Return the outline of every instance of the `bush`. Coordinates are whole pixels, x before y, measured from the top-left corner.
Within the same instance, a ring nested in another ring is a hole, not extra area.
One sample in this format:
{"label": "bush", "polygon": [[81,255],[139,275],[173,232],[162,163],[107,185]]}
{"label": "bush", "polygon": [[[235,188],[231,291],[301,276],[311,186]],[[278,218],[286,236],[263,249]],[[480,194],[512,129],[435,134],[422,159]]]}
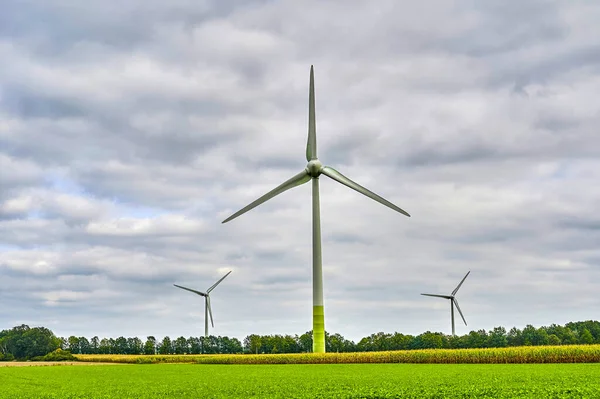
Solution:
{"label": "bush", "polygon": [[71,352],[67,350],[63,350],[59,348],[54,351],[49,353],[45,355],[32,358],[31,360],[36,361],[77,361],[77,358],[71,354]]}
{"label": "bush", "polygon": [[7,354],[0,353],[0,361],[12,361],[14,360],[14,356],[10,353],[5,353]]}

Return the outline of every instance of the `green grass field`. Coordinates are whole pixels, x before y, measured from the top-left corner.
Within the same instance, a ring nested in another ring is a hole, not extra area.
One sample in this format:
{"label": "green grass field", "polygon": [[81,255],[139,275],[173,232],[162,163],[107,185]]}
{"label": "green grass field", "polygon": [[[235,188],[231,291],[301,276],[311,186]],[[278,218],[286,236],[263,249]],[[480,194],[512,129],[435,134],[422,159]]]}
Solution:
{"label": "green grass field", "polygon": [[246,398],[250,397],[273,398],[519,398],[600,398],[600,364],[581,364],[339,364],[307,365],[201,365],[179,364],[72,366],[22,367],[0,367],[0,398],[228,398]]}

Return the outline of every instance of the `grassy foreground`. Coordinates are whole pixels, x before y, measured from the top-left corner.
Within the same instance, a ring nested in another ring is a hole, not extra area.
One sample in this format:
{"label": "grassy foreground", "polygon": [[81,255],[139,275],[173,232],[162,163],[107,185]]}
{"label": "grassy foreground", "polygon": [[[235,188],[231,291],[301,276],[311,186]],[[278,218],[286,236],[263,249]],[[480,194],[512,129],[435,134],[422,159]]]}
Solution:
{"label": "grassy foreground", "polygon": [[218,365],[161,364],[157,365],[118,365],[89,367],[67,366],[33,367],[5,367],[0,369],[0,398],[47,398],[62,399],[89,398],[93,399],[110,398],[292,398],[572,398],[597,398],[600,391],[600,364],[478,364],[447,365],[441,364],[351,364],[296,365],[235,365],[226,367]]}
{"label": "grassy foreground", "polygon": [[440,349],[376,352],[334,353],[316,354],[310,353],[294,354],[228,355],[76,355],[77,359],[86,362],[108,362],[141,364],[172,363],[219,364],[329,364],[352,363],[418,363],[451,364],[544,363],[600,363],[600,345],[570,345],[568,346],[540,346],[497,348],[469,349]]}

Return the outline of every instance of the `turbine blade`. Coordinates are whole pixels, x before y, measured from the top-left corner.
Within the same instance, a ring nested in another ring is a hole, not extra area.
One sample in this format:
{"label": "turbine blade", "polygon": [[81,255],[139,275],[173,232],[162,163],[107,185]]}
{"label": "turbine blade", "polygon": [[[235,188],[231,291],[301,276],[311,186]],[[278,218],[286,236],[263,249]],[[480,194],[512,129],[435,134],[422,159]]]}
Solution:
{"label": "turbine blade", "polygon": [[208,308],[209,313],[212,327],[214,328],[214,325],[212,311],[211,306],[210,297],[208,294],[206,297]]}
{"label": "turbine blade", "polygon": [[451,299],[452,297],[445,295],[430,294],[426,294],[422,293],[421,295],[434,297],[438,297],[446,299]]}
{"label": "turbine blade", "polygon": [[188,288],[174,284],[173,285],[175,286],[182,289],[195,293],[202,296],[206,296],[206,294],[202,292]]}
{"label": "turbine blade", "polygon": [[459,313],[465,324],[466,326],[467,324],[467,323],[461,310],[456,299],[454,297],[452,300],[454,304],[459,312]]}
{"label": "turbine blade", "polygon": [[362,186],[356,183],[331,167],[324,166],[320,172],[324,174],[336,181],[351,188],[376,201],[398,212],[410,217],[410,214],[388,201],[382,197],[374,193]]}
{"label": "turbine blade", "polygon": [[452,293],[451,295],[454,296],[457,292],[467,277],[470,274],[470,270],[461,281],[459,284]]}
{"label": "turbine blade", "polygon": [[229,271],[227,274],[220,279],[214,284],[209,288],[207,290],[207,294],[208,294],[222,281],[233,271]]}
{"label": "turbine blade", "polygon": [[300,185],[308,182],[311,178],[306,169],[300,173],[291,178],[266,194],[262,196],[253,202],[232,215],[223,221],[222,223],[225,223],[243,214],[261,204],[283,192]]}
{"label": "turbine blade", "polygon": [[315,107],[314,79],[314,74],[313,67],[311,64],[310,75],[309,100],[309,118],[308,137],[306,151],[306,156],[307,162],[317,158],[316,130]]}

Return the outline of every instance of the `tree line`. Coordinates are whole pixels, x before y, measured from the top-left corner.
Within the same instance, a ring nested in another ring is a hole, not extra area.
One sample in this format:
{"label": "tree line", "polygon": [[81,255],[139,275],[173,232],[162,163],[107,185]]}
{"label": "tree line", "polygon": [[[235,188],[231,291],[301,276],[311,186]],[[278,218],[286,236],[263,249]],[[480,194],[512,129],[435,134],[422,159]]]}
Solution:
{"label": "tree line", "polygon": [[[97,335],[91,338],[71,336],[67,338],[57,337],[47,328],[23,325],[7,330],[0,331],[0,360],[29,359],[45,355],[58,349],[68,351],[74,354],[190,354],[299,353],[312,352],[312,330],[300,335],[249,335],[242,341],[224,336],[194,337],[172,339],[167,336],[161,340],[149,335],[144,342],[138,337],[99,338]],[[451,348],[476,348],[543,345],[600,344],[600,321],[590,321],[571,322],[562,326],[554,324],[537,328],[529,324],[521,330],[514,327],[508,331],[503,327],[496,327],[489,331],[483,330],[472,331],[463,336],[454,336],[428,331],[416,336],[399,333],[389,333],[379,332],[363,338],[356,343],[345,338],[339,333],[332,334],[326,333],[326,352],[352,352]]]}

